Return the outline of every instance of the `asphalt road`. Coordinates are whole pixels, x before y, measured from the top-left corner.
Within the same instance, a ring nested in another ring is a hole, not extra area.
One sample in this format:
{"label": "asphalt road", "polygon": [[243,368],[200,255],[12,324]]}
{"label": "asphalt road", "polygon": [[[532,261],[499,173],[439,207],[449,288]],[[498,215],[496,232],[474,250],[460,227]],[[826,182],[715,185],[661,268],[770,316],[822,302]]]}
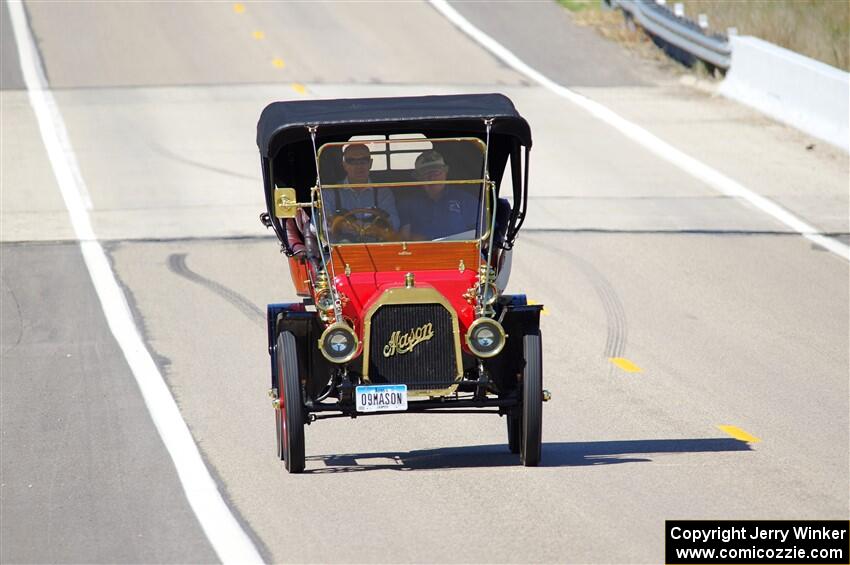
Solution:
{"label": "asphalt road", "polygon": [[[425,3],[209,4],[27,3],[30,24],[91,198],[90,215],[136,318],[208,465],[235,513],[269,562],[660,562],[665,518],[847,518],[850,511],[849,265],[740,201],[725,197],[500,63]],[[264,306],[293,297],[288,274],[274,241],[255,220],[263,205],[253,130],[261,108],[272,99],[505,91],[529,120],[534,133],[530,216],[517,244],[511,288],[547,305],[543,319],[545,382],[554,400],[545,405],[543,465],[526,470],[507,452],[503,421],[494,417],[422,415],[323,421],[307,428],[307,474],[288,477],[274,454],[273,412],[269,404]],[[2,286],[0,562],[208,562],[216,559],[185,498],[130,373],[110,333],[87,275],[20,79],[4,4],[2,12],[2,137],[0,211]],[[797,132],[682,82],[667,70],[640,61],[572,22],[555,3],[457,4],[465,16],[548,76],[607,106],[830,233],[846,236],[848,230],[848,157]],[[743,442],[717,428],[734,425],[761,441]],[[627,358],[643,371],[628,374],[608,359]]]}

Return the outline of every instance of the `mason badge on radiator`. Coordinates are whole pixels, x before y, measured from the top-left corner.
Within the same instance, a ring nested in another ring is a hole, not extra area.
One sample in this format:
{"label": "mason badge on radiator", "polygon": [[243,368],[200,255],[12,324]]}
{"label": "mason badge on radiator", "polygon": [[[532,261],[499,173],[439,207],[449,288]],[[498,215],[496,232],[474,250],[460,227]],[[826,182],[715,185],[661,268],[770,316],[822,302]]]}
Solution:
{"label": "mason badge on radiator", "polygon": [[400,355],[408,353],[413,350],[415,346],[424,341],[430,340],[434,335],[432,323],[427,323],[420,327],[412,329],[408,332],[403,334],[399,331],[394,331],[391,335],[388,343],[384,346],[383,351],[384,357],[391,357],[397,353]]}

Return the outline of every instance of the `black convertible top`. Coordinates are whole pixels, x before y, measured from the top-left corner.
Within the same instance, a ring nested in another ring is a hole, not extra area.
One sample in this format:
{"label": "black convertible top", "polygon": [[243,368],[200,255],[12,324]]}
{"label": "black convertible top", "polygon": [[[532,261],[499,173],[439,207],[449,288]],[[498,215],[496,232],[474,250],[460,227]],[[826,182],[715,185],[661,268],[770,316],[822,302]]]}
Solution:
{"label": "black convertible top", "polygon": [[[467,94],[459,95],[290,101],[270,103],[262,112],[257,127],[257,144],[260,150],[267,212],[267,224],[273,228],[287,254],[292,254],[283,222],[274,215],[274,187],[294,187],[299,202],[309,202],[312,187],[317,186],[317,166],[308,127],[316,126],[316,146],[334,142],[346,142],[354,136],[373,135],[418,134],[432,139],[458,136],[485,139],[486,133],[485,119],[493,119],[488,154],[488,171],[499,195],[507,163],[511,163],[512,208],[506,222],[506,235],[501,247],[510,248],[526,214],[531,136],[529,125],[517,111],[510,99],[501,94]],[[334,178],[333,171],[320,171],[321,178]]]}
{"label": "black convertible top", "polygon": [[462,132],[466,134],[484,134],[484,118],[493,118],[492,134],[515,137],[522,146],[531,147],[531,137],[529,125],[519,114],[510,99],[500,94],[465,94],[459,95],[290,101],[270,103],[262,112],[257,127],[257,143],[263,158],[274,158],[282,146],[310,139],[307,126],[318,126],[318,135],[326,138],[342,136],[353,133],[360,134],[413,131],[433,130]]}

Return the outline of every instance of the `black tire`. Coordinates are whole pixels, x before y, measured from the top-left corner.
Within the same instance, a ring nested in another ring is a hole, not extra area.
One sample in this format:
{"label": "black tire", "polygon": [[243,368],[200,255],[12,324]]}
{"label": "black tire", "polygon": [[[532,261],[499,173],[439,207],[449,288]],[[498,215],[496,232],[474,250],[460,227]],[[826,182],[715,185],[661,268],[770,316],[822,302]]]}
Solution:
{"label": "black tire", "polygon": [[542,383],[542,355],[541,336],[537,334],[525,335],[523,340],[525,365],[523,376],[523,401],[522,410],[521,459],[524,466],[537,466],[541,459],[542,443],[542,404],[543,400]]}
{"label": "black tire", "polygon": [[506,417],[507,424],[508,444],[510,452],[516,454],[520,452],[521,444],[522,418],[520,414],[515,415],[509,414]]}
{"label": "black tire", "polygon": [[276,352],[278,376],[278,382],[280,389],[280,406],[277,411],[276,418],[279,456],[285,461],[285,467],[289,473],[302,473],[305,467],[304,412],[298,366],[297,349],[295,337],[292,333],[284,331],[278,334],[276,345]]}

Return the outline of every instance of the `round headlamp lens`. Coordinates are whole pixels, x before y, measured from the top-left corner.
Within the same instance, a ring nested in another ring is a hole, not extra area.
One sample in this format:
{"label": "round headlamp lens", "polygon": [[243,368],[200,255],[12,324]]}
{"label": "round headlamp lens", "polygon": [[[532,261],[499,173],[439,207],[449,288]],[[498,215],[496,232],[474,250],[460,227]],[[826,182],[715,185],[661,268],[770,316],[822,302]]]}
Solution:
{"label": "round headlamp lens", "polygon": [[484,327],[480,327],[474,334],[473,338],[477,346],[482,350],[486,350],[492,347],[498,337],[492,328]]}
{"label": "round headlamp lens", "polygon": [[344,324],[334,324],[326,329],[319,341],[320,350],[325,357],[330,361],[336,363],[344,363],[353,358],[357,348],[357,339],[351,328]]}
{"label": "round headlamp lens", "polygon": [[327,341],[330,348],[333,352],[340,354],[344,354],[350,349],[351,345],[349,337],[341,333],[337,333],[330,335]]}
{"label": "round headlamp lens", "polygon": [[506,338],[503,328],[497,321],[487,318],[480,318],[471,325],[467,335],[467,343],[474,354],[485,358],[495,356],[501,351],[505,344]]}

